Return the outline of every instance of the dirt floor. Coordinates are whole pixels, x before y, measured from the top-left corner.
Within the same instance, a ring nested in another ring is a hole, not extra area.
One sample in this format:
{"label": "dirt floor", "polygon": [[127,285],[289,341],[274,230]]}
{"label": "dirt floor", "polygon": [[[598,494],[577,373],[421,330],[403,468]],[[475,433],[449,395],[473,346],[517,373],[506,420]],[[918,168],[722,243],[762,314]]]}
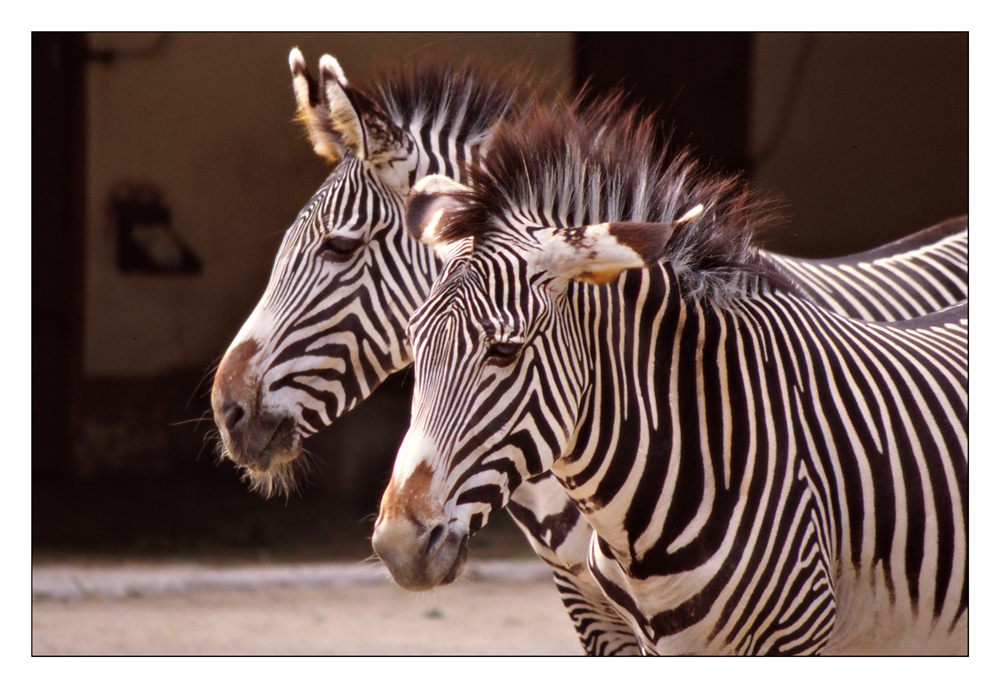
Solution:
{"label": "dirt floor", "polygon": [[50,564],[33,567],[32,655],[578,655],[583,653],[546,569],[539,562],[519,561],[474,565],[456,584],[420,595],[401,590],[373,566],[274,565],[218,568],[183,565],[86,566]]}
{"label": "dirt floor", "polygon": [[331,500],[310,496],[264,501],[237,482],[219,487],[193,480],[183,484],[95,483],[86,487],[33,484],[31,646],[32,655],[579,655],[583,653],[547,568],[531,551],[522,533],[501,513],[471,541],[468,570],[454,584],[426,593],[409,593],[398,588],[381,565],[371,561],[371,517],[341,510]]}

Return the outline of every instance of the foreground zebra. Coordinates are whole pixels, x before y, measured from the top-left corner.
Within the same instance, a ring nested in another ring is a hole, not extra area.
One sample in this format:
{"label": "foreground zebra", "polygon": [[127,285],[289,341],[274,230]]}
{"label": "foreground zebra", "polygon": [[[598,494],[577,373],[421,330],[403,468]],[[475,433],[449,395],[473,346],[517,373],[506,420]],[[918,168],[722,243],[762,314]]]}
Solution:
{"label": "foreground zebra", "polygon": [[896,324],[871,324],[816,306],[753,245],[753,230],[767,220],[738,181],[704,176],[683,156],[668,163],[655,153],[651,123],[604,106],[578,116],[537,112],[515,127],[501,126],[468,188],[441,177],[427,178],[409,196],[409,229],[448,257],[428,299],[410,319],[415,385],[412,420],[382,502],[372,544],[401,586],[419,590],[455,579],[465,561],[467,540],[526,483],[551,471],[594,528],[588,567],[649,653],[966,652],[968,609],[967,360],[965,304]]}

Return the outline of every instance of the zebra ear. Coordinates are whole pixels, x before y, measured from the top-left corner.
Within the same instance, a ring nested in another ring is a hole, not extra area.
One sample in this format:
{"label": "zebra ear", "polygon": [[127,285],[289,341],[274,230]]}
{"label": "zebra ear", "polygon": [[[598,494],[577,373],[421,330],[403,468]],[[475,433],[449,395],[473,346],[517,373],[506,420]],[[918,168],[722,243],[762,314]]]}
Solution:
{"label": "zebra ear", "polygon": [[700,204],[678,220],[666,223],[612,222],[586,226],[543,230],[538,235],[541,246],[534,260],[535,267],[546,271],[559,278],[579,280],[594,284],[607,284],[626,269],[645,267],[658,261],[665,253],[666,245],[676,228],[700,214],[704,207]]}
{"label": "zebra ear", "polygon": [[443,175],[428,175],[420,180],[413,186],[407,199],[405,222],[407,230],[415,239],[434,247],[436,252],[440,255],[447,251],[447,242],[442,239],[443,232],[455,212],[465,207],[466,203],[464,196],[469,192],[469,188]]}
{"label": "zebra ear", "polygon": [[341,137],[337,135],[331,116],[325,100],[325,95],[320,85],[309,72],[302,54],[297,48],[293,48],[289,55],[289,65],[292,75],[293,89],[297,104],[297,117],[304,125],[315,152],[322,157],[334,163],[342,159],[345,151]]}
{"label": "zebra ear", "polygon": [[293,77],[293,87],[298,105],[298,118],[305,123],[307,132],[317,154],[337,164],[348,152],[377,164],[399,156],[400,151],[407,153],[406,134],[366,95],[360,91],[349,87],[345,74],[336,59],[326,54],[320,60],[320,81],[311,78],[299,49],[293,49],[288,58]]}
{"label": "zebra ear", "polygon": [[341,158],[349,151],[362,159],[366,157],[364,128],[361,119],[348,92],[346,77],[338,62],[331,55],[323,55],[320,60],[320,89],[325,107],[329,115],[330,131],[330,138]]}

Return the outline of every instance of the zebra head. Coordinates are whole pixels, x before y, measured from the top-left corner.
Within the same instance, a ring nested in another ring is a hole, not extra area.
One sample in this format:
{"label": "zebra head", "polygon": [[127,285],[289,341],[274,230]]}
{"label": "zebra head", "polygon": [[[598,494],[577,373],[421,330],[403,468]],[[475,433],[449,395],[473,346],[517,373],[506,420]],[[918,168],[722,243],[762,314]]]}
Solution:
{"label": "zebra head", "polygon": [[668,234],[660,224],[610,223],[562,228],[523,226],[517,240],[508,230],[499,241],[487,234],[453,241],[446,236],[451,216],[468,210],[469,189],[445,179],[428,177],[416,186],[409,205],[408,226],[449,257],[427,301],[411,317],[409,334],[414,355],[414,394],[411,425],[399,450],[390,482],[383,496],[372,545],[400,586],[419,591],[453,581],[463,569],[468,538],[484,525],[492,511],[506,505],[512,492],[525,480],[549,470],[569,444],[590,373],[576,323],[574,302],[566,295],[580,285],[606,284],[628,268],[642,267],[661,253]]}
{"label": "zebra head", "polygon": [[[606,359],[612,328],[625,329],[628,315],[601,310],[609,292],[626,288],[638,292],[651,286],[646,271],[630,270],[664,261],[684,276],[692,293],[709,292],[723,299],[746,275],[730,267],[741,264],[747,238],[738,232],[707,240],[703,228],[737,214],[742,197],[736,186],[706,175],[697,176],[684,155],[668,160],[655,148],[651,119],[639,120],[635,127],[605,127],[619,114],[613,104],[584,117],[538,110],[516,126],[502,125],[482,165],[473,169],[468,187],[440,178],[422,179],[408,199],[407,228],[422,241],[451,252],[427,300],[410,318],[409,332],[414,358],[414,396],[409,430],[398,453],[390,482],[383,496],[373,538],[373,547],[401,587],[420,590],[453,580],[461,570],[467,541],[523,481],[550,470],[573,496],[572,471],[565,470],[593,430],[580,424],[594,415],[588,408],[599,360]],[[578,503],[583,511],[601,506]],[[704,257],[711,267],[696,265]]]}
{"label": "zebra head", "polygon": [[[301,440],[362,399],[385,374],[407,363],[408,355],[400,344],[406,313],[383,304],[385,294],[373,287],[372,270],[387,256],[431,268],[425,255],[399,233],[401,207],[419,157],[413,140],[365,92],[349,87],[338,62],[328,55],[321,58],[319,81],[310,76],[300,51],[294,49],[289,59],[298,111],[316,153],[335,164],[333,170],[284,235],[265,293],[235,338],[217,370],[211,399],[225,454],[244,469],[254,486],[267,493],[291,488],[293,462],[301,453]],[[366,348],[358,345],[364,323]],[[385,315],[375,320],[370,317],[374,311]]]}
{"label": "zebra head", "polygon": [[303,438],[321,429],[369,395],[382,380],[411,361],[404,337],[408,317],[428,292],[439,265],[431,249],[409,237],[403,228],[403,205],[415,176],[437,171],[457,178],[463,162],[488,140],[490,128],[512,108],[515,90],[503,79],[487,78],[471,64],[458,68],[431,64],[416,67],[412,75],[386,74],[369,92],[349,86],[339,65],[330,55],[321,58],[319,81],[311,77],[297,48],[289,57],[298,112],[316,152],[333,163],[334,169],[285,234],[264,294],[227,351],[216,373],[211,401],[225,454],[244,469],[253,486],[266,494],[292,489]]}

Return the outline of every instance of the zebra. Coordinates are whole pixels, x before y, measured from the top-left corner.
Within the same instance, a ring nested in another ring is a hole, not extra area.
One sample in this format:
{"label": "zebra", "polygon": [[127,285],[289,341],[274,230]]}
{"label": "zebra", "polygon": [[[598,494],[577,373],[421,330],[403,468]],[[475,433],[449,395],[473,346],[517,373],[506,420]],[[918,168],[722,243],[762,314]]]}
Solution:
{"label": "zebra", "polygon": [[330,55],[322,56],[318,82],[309,72],[301,52],[293,48],[289,58],[298,115],[317,154],[332,163],[334,169],[299,214],[281,242],[266,290],[222,359],[215,376],[211,401],[227,455],[243,467],[253,487],[266,495],[293,490],[302,440],[360,402],[391,372],[409,364],[404,332],[408,317],[428,291],[440,263],[432,252],[408,238],[402,228],[403,202],[416,177],[438,173],[458,178],[461,164],[487,142],[492,125],[518,107],[518,90],[502,75],[486,77],[472,63],[456,68],[439,65],[417,65],[412,73],[384,74],[370,90],[350,87],[338,62]]}
{"label": "zebra", "polygon": [[[212,400],[225,454],[244,469],[252,485],[266,494],[291,490],[303,460],[300,442],[364,399],[388,374],[408,364],[411,358],[402,331],[410,314],[427,295],[439,261],[432,249],[407,237],[399,212],[410,183],[390,184],[382,172],[390,168],[391,178],[408,180],[435,170],[459,177],[462,162],[487,141],[492,122],[519,108],[517,91],[502,76],[467,67],[459,70],[442,66],[422,68],[405,80],[388,76],[370,92],[347,87],[343,73],[332,56],[321,59],[320,82],[312,78],[298,49],[289,58],[299,115],[317,153],[335,163],[335,169],[286,234],[264,296],[237,335],[216,372]],[[585,570],[591,529],[554,479],[545,475],[525,485],[507,507],[537,553],[552,567],[557,589],[588,654],[625,654],[637,652],[637,642]],[[912,281],[927,274],[922,290],[949,304],[965,293],[968,238],[960,219],[951,224],[925,230],[881,255],[864,254],[883,277],[864,286],[876,301],[910,302],[897,291],[913,291]],[[838,276],[860,268],[850,256],[828,265],[811,282],[818,302],[839,304]],[[397,159],[407,150],[421,164],[405,176]],[[784,269],[794,272],[808,263],[770,254]],[[450,126],[464,137],[451,141]],[[857,308],[855,300],[843,302],[844,309]],[[933,308],[921,301],[915,307]]]}
{"label": "zebra", "polygon": [[814,303],[755,246],[754,233],[771,222],[771,213],[739,179],[705,173],[690,156],[657,153],[652,120],[618,104],[601,103],[569,114],[538,107],[516,124],[502,123],[466,184],[434,175],[420,181],[408,198],[407,225],[413,235],[448,257],[428,297],[409,320],[414,382],[411,421],[381,503],[371,542],[399,585],[418,591],[454,580],[465,563],[468,540],[528,481],[552,474],[593,528],[587,567],[618,612],[628,620],[645,654],[963,653],[968,650],[967,301],[902,322],[878,323],[849,318]]}

